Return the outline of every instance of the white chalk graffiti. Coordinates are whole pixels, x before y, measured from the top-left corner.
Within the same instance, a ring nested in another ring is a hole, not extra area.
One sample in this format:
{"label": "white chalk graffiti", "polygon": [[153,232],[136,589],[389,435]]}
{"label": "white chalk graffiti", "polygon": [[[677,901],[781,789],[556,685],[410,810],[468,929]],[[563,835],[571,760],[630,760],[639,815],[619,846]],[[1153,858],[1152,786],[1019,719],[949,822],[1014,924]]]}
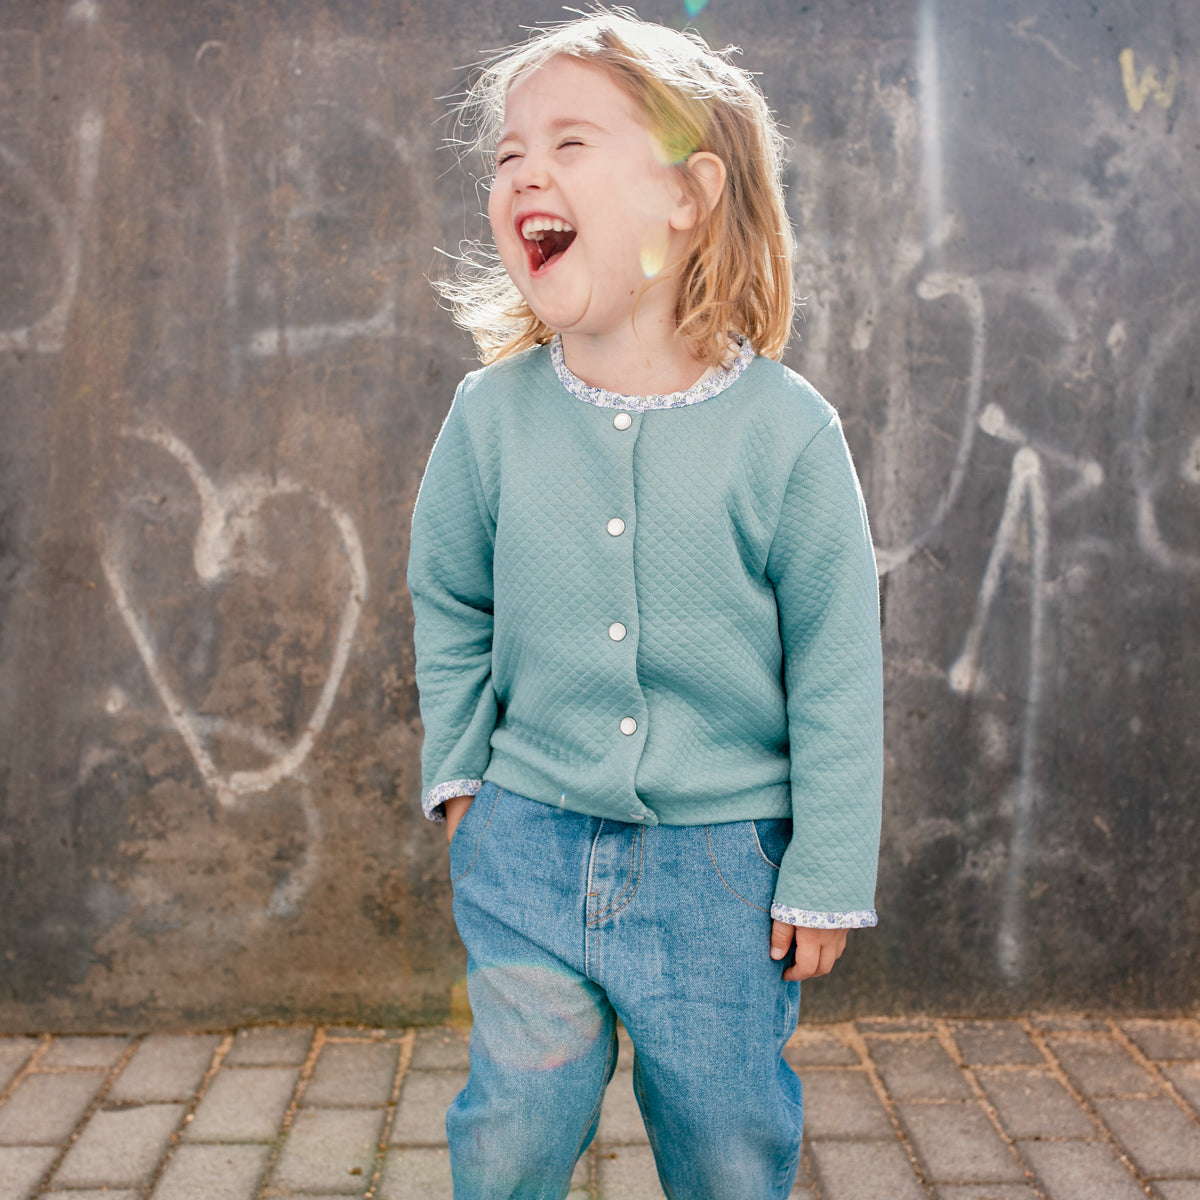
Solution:
{"label": "white chalk graffiti", "polygon": [[1012,804],[1012,827],[1001,895],[996,948],[998,966],[1007,978],[1014,979],[1022,974],[1026,879],[1037,794],[1034,754],[1040,722],[1046,665],[1044,651],[1047,578],[1050,550],[1050,505],[1044,459],[1069,468],[1077,475],[1077,481],[1058,498],[1060,509],[1102,484],[1104,471],[1096,461],[1079,459],[1039,444],[1011,423],[998,405],[990,404],[980,414],[979,426],[991,436],[1018,445],[1002,512],[962,650],[948,672],[949,686],[963,695],[980,688],[980,653],[989,614],[998,591],[1004,566],[1012,557],[1024,523],[1029,535],[1030,565],[1029,637],[1019,763]]}
{"label": "white chalk graffiti", "polygon": [[[1159,566],[1167,570],[1195,573],[1200,570],[1200,554],[1174,547],[1161,529],[1157,510],[1158,494],[1167,483],[1174,483],[1153,468],[1154,451],[1148,426],[1155,403],[1161,396],[1159,377],[1165,365],[1200,321],[1200,305],[1184,306],[1167,322],[1165,330],[1153,336],[1148,354],[1133,376],[1134,420],[1133,480],[1136,493],[1136,533],[1143,551]],[[1200,483],[1200,436],[1196,436],[1181,461],[1179,473],[1186,483]]]}
{"label": "white chalk graffiti", "polygon": [[906,561],[923,547],[940,527],[959,496],[974,443],[978,412],[982,394],[984,363],[986,351],[986,316],[983,300],[977,284],[968,277],[938,271],[922,279],[917,285],[917,295],[923,300],[933,300],[952,295],[958,297],[966,307],[971,323],[971,354],[968,385],[965,391],[964,410],[958,446],[947,484],[938,497],[933,512],[919,533],[900,546],[876,548],[877,565],[881,576]]}
{"label": "white chalk graffiti", "polygon": [[68,206],[60,202],[33,169],[4,143],[0,141],[0,164],[15,184],[45,215],[52,231],[58,254],[58,286],[53,302],[42,314],[23,326],[0,331],[0,351],[31,352],[44,354],[60,352],[64,347],[69,316],[79,285],[83,250],[83,228],[92,202],[99,165],[104,121],[99,113],[89,110],[81,116],[75,130],[77,160],[74,198]]}
{"label": "white chalk graffiti", "polygon": [[[361,540],[349,514],[320,491],[284,477],[241,476],[222,484],[213,481],[187,445],[164,428],[144,427],[128,431],[126,436],[159,446],[184,468],[200,500],[200,521],[193,545],[193,560],[199,580],[210,585],[234,572],[265,573],[269,568],[260,551],[260,518],[267,505],[305,496],[326,513],[337,532],[349,575],[349,589],[340,613],[333,653],[323,686],[298,738],[286,745],[258,728],[197,714],[182,700],[164,669],[143,615],[136,607],[112,536],[102,539],[101,562],[122,618],[172,726],[183,740],[201,776],[223,806],[232,807],[242,798],[268,792],[285,779],[303,780],[302,769],[328,719],[348,661],[351,646],[367,594],[368,578]],[[304,864],[277,888],[268,909],[277,916],[291,912],[314,876],[321,821],[310,791],[303,785],[300,794],[310,840]],[[269,761],[262,768],[224,773],[217,765],[208,746],[215,734],[225,734],[252,746]]]}

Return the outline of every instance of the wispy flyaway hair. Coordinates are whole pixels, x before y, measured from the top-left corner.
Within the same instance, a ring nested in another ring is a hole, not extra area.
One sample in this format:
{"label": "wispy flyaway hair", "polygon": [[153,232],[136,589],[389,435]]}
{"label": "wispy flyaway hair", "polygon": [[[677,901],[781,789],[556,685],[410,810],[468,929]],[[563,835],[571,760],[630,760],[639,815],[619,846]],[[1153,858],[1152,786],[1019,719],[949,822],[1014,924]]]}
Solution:
{"label": "wispy flyaway hair", "polygon": [[[666,161],[674,164],[702,213],[708,206],[685,161],[696,151],[710,151],[724,162],[728,176],[723,191],[698,225],[681,269],[676,322],[698,359],[716,366],[726,357],[730,332],[746,335],[760,354],[780,358],[791,330],[794,239],[782,197],[783,140],[754,78],[728,60],[732,50],[714,52],[697,33],[677,31],[638,19],[630,9],[614,7],[534,31],[527,41],[499,52],[482,66],[456,109],[460,148],[486,157],[488,174],[503,121],[506,94],[519,77],[562,55],[605,70],[635,102]],[[454,277],[433,284],[450,305],[456,322],[472,334],[484,362],[491,362],[551,339],[554,332],[535,316],[505,272],[496,255],[478,251],[459,260]]]}

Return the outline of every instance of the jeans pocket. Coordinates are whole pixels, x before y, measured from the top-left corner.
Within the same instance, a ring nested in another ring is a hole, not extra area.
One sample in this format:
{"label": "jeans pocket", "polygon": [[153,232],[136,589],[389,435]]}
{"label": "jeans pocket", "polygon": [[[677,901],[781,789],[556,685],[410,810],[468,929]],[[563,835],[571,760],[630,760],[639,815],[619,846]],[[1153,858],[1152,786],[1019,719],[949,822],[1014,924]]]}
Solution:
{"label": "jeans pocket", "polygon": [[496,784],[485,783],[471,803],[452,836],[449,847],[451,883],[456,883],[470,873],[478,856],[479,849],[492,820],[499,796],[499,790]]}
{"label": "jeans pocket", "polygon": [[789,818],[734,822],[706,826],[705,830],[710,861],[725,888],[745,904],[769,913],[774,894],[779,864],[790,840],[792,823]]}

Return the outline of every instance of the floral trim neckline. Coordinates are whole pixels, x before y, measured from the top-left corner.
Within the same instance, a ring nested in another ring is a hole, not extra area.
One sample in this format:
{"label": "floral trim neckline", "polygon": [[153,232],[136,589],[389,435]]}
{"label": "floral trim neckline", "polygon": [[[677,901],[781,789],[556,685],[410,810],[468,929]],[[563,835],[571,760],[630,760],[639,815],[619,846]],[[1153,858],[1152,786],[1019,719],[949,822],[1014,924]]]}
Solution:
{"label": "floral trim neckline", "polygon": [[560,382],[576,398],[593,405],[606,408],[617,408],[635,412],[685,407],[712,398],[728,388],[739,378],[754,356],[754,351],[749,339],[740,335],[733,336],[739,349],[732,363],[726,368],[705,373],[696,383],[686,390],[668,394],[643,396],[622,394],[586,384],[571,372],[565,363],[560,336],[556,333],[550,345],[553,367]]}

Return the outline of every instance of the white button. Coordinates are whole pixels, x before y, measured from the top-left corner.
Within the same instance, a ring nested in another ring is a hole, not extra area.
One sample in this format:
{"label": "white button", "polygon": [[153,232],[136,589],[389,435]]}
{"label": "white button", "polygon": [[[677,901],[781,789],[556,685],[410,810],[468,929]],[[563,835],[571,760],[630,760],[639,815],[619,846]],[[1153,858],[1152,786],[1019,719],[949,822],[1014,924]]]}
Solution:
{"label": "white button", "polygon": [[619,726],[621,733],[627,736],[633,735],[637,730],[637,723],[635,719],[631,717],[627,717],[622,719]]}
{"label": "white button", "polygon": [[626,527],[624,521],[618,517],[614,517],[608,521],[606,527],[607,531],[610,535],[615,537],[620,535],[624,532]]}
{"label": "white button", "polygon": [[609,626],[608,635],[613,641],[622,641],[627,635],[627,629],[621,622],[614,622]]}
{"label": "white button", "polygon": [[629,429],[632,423],[632,416],[627,412],[618,412],[614,418],[613,423],[616,429],[623,431]]}

